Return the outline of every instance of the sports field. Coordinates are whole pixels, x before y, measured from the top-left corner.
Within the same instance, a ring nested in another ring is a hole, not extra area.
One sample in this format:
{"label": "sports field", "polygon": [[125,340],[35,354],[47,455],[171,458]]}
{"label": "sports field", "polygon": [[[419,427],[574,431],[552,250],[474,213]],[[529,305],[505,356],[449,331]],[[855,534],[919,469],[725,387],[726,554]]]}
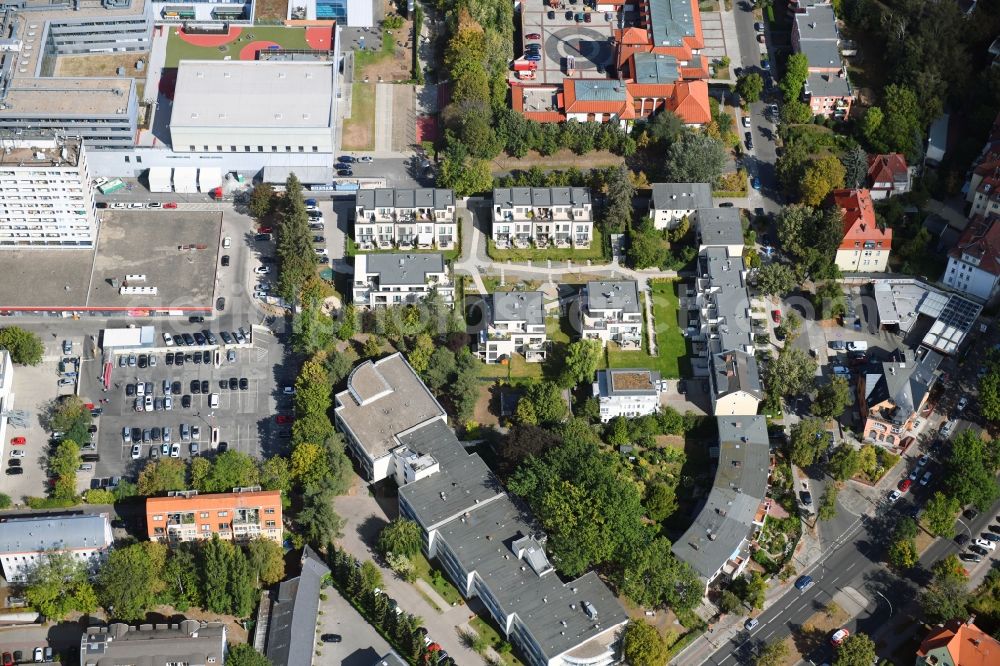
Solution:
{"label": "sports field", "polygon": [[165,68],[175,68],[181,60],[255,60],[258,51],[274,46],[290,49],[303,49],[328,50],[332,48],[332,27],[306,27],[255,26],[245,28],[231,27],[228,34],[217,35],[185,34],[179,27],[170,27],[166,52]]}

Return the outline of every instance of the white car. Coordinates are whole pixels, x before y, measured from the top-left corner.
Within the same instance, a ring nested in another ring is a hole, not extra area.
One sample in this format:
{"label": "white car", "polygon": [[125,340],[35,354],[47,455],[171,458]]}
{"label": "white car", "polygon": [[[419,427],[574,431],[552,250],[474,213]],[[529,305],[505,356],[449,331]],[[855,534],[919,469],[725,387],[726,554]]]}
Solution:
{"label": "white car", "polygon": [[131,430],[128,426],[122,428],[122,435],[123,443],[128,443],[129,439],[130,441]]}
{"label": "white car", "polygon": [[258,275],[262,275],[270,273],[270,266],[259,266],[254,269],[254,273]]}
{"label": "white car", "polygon": [[154,400],[152,395],[146,395],[144,399],[144,409],[146,412],[150,412],[154,411]]}
{"label": "white car", "polygon": [[927,486],[932,478],[932,473],[928,470],[923,476],[918,483],[922,486]]}
{"label": "white car", "polygon": [[170,457],[175,458],[180,458],[180,443],[175,443],[171,445],[170,452]]}
{"label": "white car", "polygon": [[170,411],[168,410],[172,410],[172,397],[168,396],[167,395],[164,399],[164,409]]}
{"label": "white car", "polygon": [[325,248],[314,248],[315,255],[324,256],[328,255],[328,250]]}
{"label": "white car", "polygon": [[283,388],[283,394],[286,395],[295,395],[295,390],[293,386],[286,386],[284,387]]}
{"label": "white car", "polygon": [[956,412],[962,412],[966,407],[968,403],[967,397],[963,396],[958,401],[956,408]]}
{"label": "white car", "polygon": [[742,123],[743,127],[747,128],[751,127],[751,120],[749,116],[743,116],[742,121]]}
{"label": "white car", "polygon": [[976,539],[974,543],[979,546],[988,550],[992,551],[996,549],[996,543],[992,541],[979,538],[981,539]]}
{"label": "white car", "polygon": [[232,243],[232,238],[228,236],[224,238],[223,243],[223,248],[227,249],[231,247]]}
{"label": "white car", "polygon": [[895,503],[901,496],[900,490],[894,490],[888,495],[887,499],[889,503]]}
{"label": "white car", "polygon": [[941,427],[940,432],[940,436],[944,438],[948,437],[951,433],[955,426],[955,420],[949,420]]}
{"label": "white car", "polygon": [[136,385],[136,395],[142,397],[140,396],[144,396],[145,390],[145,382],[138,382]]}
{"label": "white car", "polygon": [[131,453],[131,459],[139,459],[141,455],[141,447],[138,443],[132,446]]}
{"label": "white car", "polygon": [[11,458],[24,458],[26,455],[24,449],[15,448],[11,450],[10,455]]}
{"label": "white car", "polygon": [[174,346],[174,342],[173,338],[170,333],[164,332],[162,335],[165,345],[169,347]]}

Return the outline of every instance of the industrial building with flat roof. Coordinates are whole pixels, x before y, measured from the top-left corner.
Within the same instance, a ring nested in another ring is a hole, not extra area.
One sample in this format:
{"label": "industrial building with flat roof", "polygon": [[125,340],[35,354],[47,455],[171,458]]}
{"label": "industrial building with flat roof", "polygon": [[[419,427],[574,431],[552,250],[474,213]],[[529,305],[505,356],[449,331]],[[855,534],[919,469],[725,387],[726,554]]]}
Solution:
{"label": "industrial building with flat roof", "polygon": [[15,141],[0,141],[0,232],[0,250],[19,249],[87,249],[94,247],[97,233],[97,220],[93,184],[89,172],[84,142],[78,139],[57,140],[49,136]]}
{"label": "industrial building with flat roof", "polygon": [[201,61],[181,61],[178,69],[176,91],[170,122],[172,146],[175,152],[238,153],[332,153],[334,149],[334,79],[337,75],[336,63],[323,61]]}
{"label": "industrial building with flat roof", "polygon": [[465,598],[479,598],[502,631],[532,666],[571,664],[599,666],[612,663],[617,635],[629,616],[597,575],[591,572],[564,584],[545,554],[546,537],[534,523],[527,509],[508,496],[499,480],[478,455],[467,453],[446,422],[444,411],[400,353],[375,362],[367,361],[354,368],[348,380],[348,389],[338,394],[335,412],[338,425],[347,435],[349,446],[372,481],[392,475],[399,487],[399,514],[417,522],[425,533],[424,545],[428,558],[436,558]]}

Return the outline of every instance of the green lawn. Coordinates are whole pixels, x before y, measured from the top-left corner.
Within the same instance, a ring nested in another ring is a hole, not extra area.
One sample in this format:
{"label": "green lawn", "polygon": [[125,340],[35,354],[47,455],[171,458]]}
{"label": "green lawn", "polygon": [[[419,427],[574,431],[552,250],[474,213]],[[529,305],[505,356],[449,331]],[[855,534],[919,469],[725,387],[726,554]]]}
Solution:
{"label": "green lawn", "polygon": [[468,624],[478,635],[488,641],[490,645],[503,659],[503,663],[507,666],[522,666],[523,662],[514,656],[512,652],[501,653],[499,649],[500,645],[506,642],[498,631],[488,622],[477,615]]}
{"label": "green lawn", "polygon": [[480,377],[498,378],[502,379],[509,378],[522,378],[541,379],[543,372],[543,363],[527,363],[522,355],[515,353],[511,359],[509,365],[481,363]]}
{"label": "green lawn", "polygon": [[255,41],[269,41],[274,42],[285,48],[294,49],[311,49],[305,38],[305,30],[301,28],[293,28],[277,26],[254,26],[250,28],[244,28],[242,34],[234,41],[220,47],[205,47],[191,44],[176,36],[175,28],[171,28],[166,50],[165,68],[176,67],[181,60],[222,60],[228,56],[233,60],[238,60],[242,48]]}
{"label": "green lawn", "polygon": [[552,261],[569,261],[584,262],[588,260],[605,260],[603,236],[600,230],[595,226],[593,241],[588,249],[558,248],[497,249],[493,240],[488,240],[487,253],[493,259],[499,261],[510,260],[516,262],[554,260]]}
{"label": "green lawn", "polygon": [[356,78],[364,78],[363,68],[369,65],[377,63],[386,58],[394,55],[395,51],[395,42],[393,37],[387,30],[383,30],[382,37],[382,47],[378,50],[371,50],[370,45],[366,46],[365,51],[355,51],[355,70]]}
{"label": "green lawn", "polygon": [[[621,350],[616,343],[610,341],[607,347],[607,360],[609,368],[634,367],[648,368],[659,371],[663,379],[675,379],[689,373],[686,342],[677,324],[678,299],[676,291],[676,284],[672,281],[652,282],[652,292],[658,356],[649,355],[646,335],[643,335],[643,349],[639,351],[630,350],[626,351]],[[645,319],[645,306],[643,312]]]}
{"label": "green lawn", "polygon": [[345,150],[372,150],[375,144],[374,140],[375,130],[375,85],[355,81],[352,85],[352,105],[351,118],[344,120],[342,132],[342,145]]}
{"label": "green lawn", "polygon": [[417,554],[412,560],[418,577],[424,580],[433,587],[436,592],[448,603],[453,605],[463,602],[462,597],[458,590],[447,580],[444,573],[439,570],[440,575],[436,576],[432,575],[433,568],[429,562],[422,554]]}

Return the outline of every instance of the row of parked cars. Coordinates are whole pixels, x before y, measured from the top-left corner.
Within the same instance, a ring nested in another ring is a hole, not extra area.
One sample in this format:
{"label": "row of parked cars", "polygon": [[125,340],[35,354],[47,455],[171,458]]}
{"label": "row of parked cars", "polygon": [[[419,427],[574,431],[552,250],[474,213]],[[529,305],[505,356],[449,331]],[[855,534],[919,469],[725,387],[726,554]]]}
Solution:
{"label": "row of parked cars", "polygon": [[12,666],[23,663],[40,663],[51,662],[53,659],[53,649],[47,646],[45,647],[35,647],[33,651],[31,659],[26,659],[22,650],[16,650],[12,652],[3,652],[0,658],[0,663],[4,666]]}
{"label": "row of parked cars", "polygon": [[[970,563],[979,563],[984,558],[989,556],[995,551],[1000,540],[1000,521],[988,524],[985,531],[980,533],[980,537],[975,539],[964,533],[955,537],[955,542],[962,547],[968,545],[967,552],[960,553],[959,557],[962,561]],[[971,522],[979,513],[973,508],[968,508],[963,513],[963,517]]]}

